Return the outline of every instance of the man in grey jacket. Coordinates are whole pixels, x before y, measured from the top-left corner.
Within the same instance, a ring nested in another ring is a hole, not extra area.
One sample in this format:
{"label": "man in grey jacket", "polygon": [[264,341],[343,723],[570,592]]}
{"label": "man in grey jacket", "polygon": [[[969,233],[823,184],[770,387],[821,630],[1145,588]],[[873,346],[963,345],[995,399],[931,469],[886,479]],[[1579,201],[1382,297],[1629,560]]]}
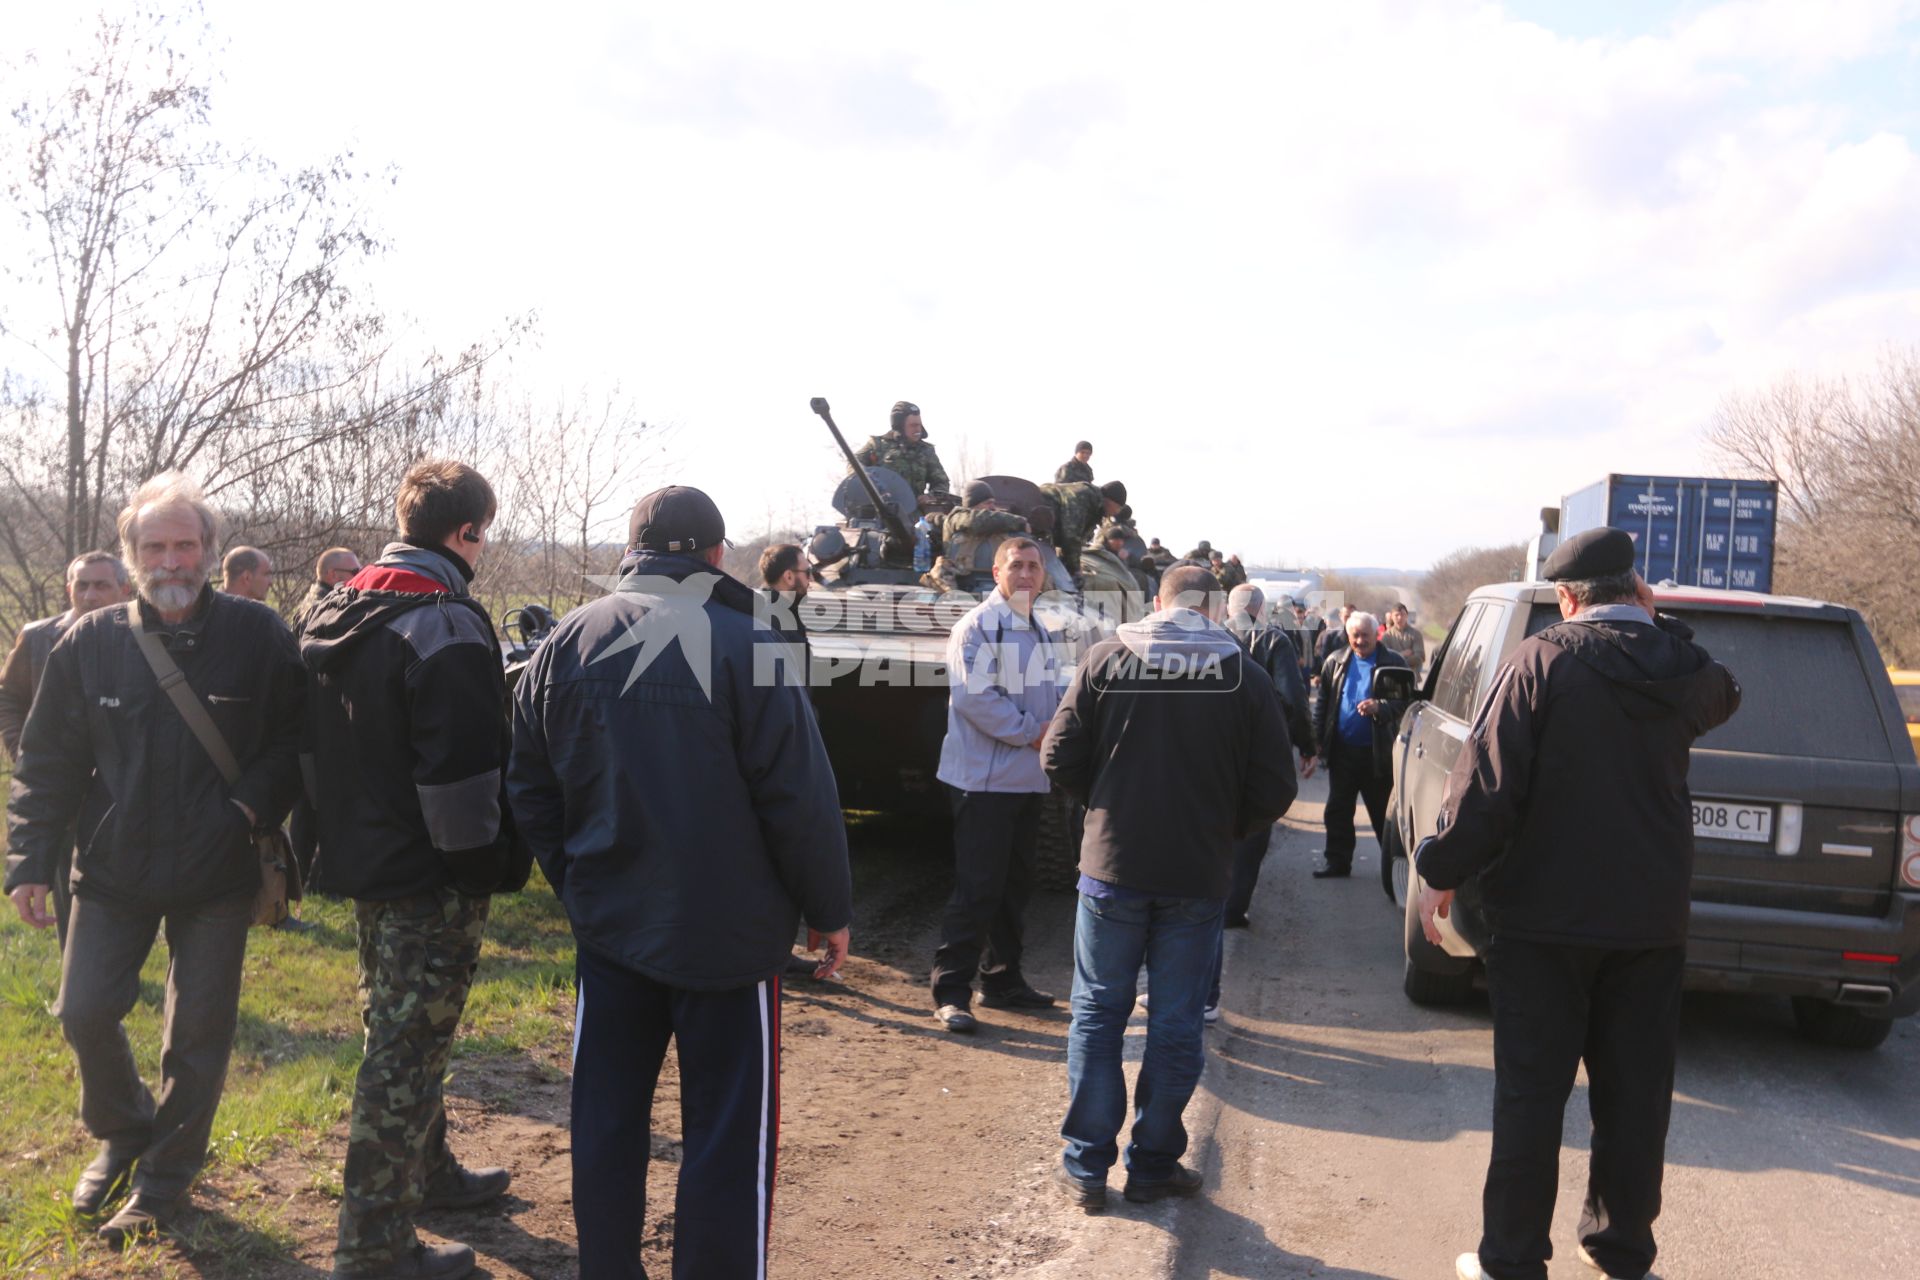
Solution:
{"label": "man in grey jacket", "polygon": [[947,651],[950,691],[948,721],[937,777],[951,789],[954,816],[955,878],[930,976],[937,1019],[951,1032],[971,1033],[977,1026],[969,1005],[977,972],[987,1007],[1047,1008],[1055,998],[1031,988],[1020,969],[1024,913],[1032,888],[1041,806],[1051,787],[1040,765],[1038,749],[1061,697],[1057,643],[1031,609],[1046,580],[1039,544],[1026,537],[1008,537],[998,549],[992,569],[996,589],[952,628]]}

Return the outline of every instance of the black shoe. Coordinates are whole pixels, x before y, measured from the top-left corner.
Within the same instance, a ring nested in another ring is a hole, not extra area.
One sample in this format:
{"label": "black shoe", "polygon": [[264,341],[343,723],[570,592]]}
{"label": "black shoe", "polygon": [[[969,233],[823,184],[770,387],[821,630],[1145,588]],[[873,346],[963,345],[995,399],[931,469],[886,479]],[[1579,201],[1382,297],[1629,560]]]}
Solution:
{"label": "black shoe", "polygon": [[1173,1174],[1167,1178],[1148,1181],[1128,1176],[1123,1193],[1126,1200],[1133,1203],[1150,1203],[1168,1197],[1189,1197],[1200,1191],[1203,1180],[1200,1173],[1183,1165],[1176,1165]]}
{"label": "black shoe", "polygon": [[438,1210],[471,1208],[497,1198],[511,1185],[512,1175],[506,1168],[492,1167],[471,1170],[455,1164],[450,1173],[428,1187],[421,1206],[423,1210]]}
{"label": "black shoe", "polygon": [[307,922],[297,917],[290,915],[281,920],[273,926],[276,930],[297,933],[306,933],[315,930],[318,926],[311,922]]}
{"label": "black shoe", "polygon": [[1310,872],[1315,879],[1346,878],[1351,875],[1351,864],[1337,864],[1324,860]]}
{"label": "black shoe", "polygon": [[393,1261],[370,1269],[337,1267],[331,1272],[333,1280],[457,1280],[472,1273],[477,1264],[474,1249],[464,1244],[427,1245],[421,1242]]}
{"label": "black shoe", "polygon": [[950,1032],[960,1034],[971,1034],[977,1029],[977,1020],[965,1007],[956,1005],[942,1005],[936,1011],[934,1017]]}
{"label": "black shoe", "polygon": [[1061,1164],[1056,1164],[1052,1177],[1065,1191],[1068,1198],[1088,1213],[1103,1213],[1107,1207],[1108,1186],[1104,1178],[1098,1181],[1073,1175]]}
{"label": "black shoe", "polygon": [[984,1006],[995,1008],[1053,1008],[1057,1002],[1054,996],[1037,990],[1029,985],[1024,984],[1019,987],[1003,991],[983,990],[979,999]]}
{"label": "black shoe", "polygon": [[810,980],[815,977],[819,962],[800,955],[790,955],[784,970],[784,977]]}
{"label": "black shoe", "polygon": [[136,1160],[135,1156],[118,1157],[103,1148],[78,1179],[70,1200],[74,1212],[82,1216],[98,1215],[105,1206],[125,1191],[130,1182],[130,1176]]}
{"label": "black shoe", "polygon": [[158,1199],[137,1191],[113,1218],[98,1229],[97,1235],[110,1249],[121,1250],[130,1242],[151,1239],[167,1229],[177,1206],[176,1201]]}
{"label": "black shoe", "polygon": [[1250,924],[1250,918],[1243,914],[1229,914],[1224,917],[1223,927],[1227,929],[1241,929],[1248,928]]}

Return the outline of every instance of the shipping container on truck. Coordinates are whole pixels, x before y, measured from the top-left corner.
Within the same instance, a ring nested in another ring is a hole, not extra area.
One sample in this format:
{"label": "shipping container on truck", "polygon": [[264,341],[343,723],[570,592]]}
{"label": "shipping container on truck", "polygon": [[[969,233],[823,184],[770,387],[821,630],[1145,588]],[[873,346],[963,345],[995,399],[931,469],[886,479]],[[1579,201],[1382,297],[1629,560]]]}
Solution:
{"label": "shipping container on truck", "polygon": [[1562,499],[1558,535],[1562,541],[1585,530],[1606,525],[1626,530],[1636,541],[1636,568],[1647,582],[1763,592],[1771,592],[1777,508],[1777,486],[1773,481],[1613,474]]}

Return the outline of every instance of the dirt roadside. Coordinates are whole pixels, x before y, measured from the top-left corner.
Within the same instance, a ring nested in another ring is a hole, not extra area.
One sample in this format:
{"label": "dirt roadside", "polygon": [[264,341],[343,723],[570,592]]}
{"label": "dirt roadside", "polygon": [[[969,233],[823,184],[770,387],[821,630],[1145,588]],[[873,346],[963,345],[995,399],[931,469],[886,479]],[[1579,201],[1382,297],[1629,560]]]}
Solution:
{"label": "dirt roadside", "polygon": [[[894,835],[863,839],[856,853],[855,953],[841,982],[794,982],[784,1000],[782,1141],[771,1262],[773,1275],[831,1274],[837,1277],[1158,1277],[1171,1273],[1176,1207],[1133,1207],[1118,1199],[1106,1217],[1087,1217],[1061,1199],[1047,1178],[1060,1151],[1057,1129],[1066,1101],[1065,1046],[1074,898],[1063,892],[1037,894],[1029,913],[1027,974],[1036,985],[1062,996],[1060,1008],[1036,1013],[978,1009],[982,1029],[970,1040],[946,1033],[932,1020],[925,982],[950,873]],[[421,1223],[428,1236],[465,1241],[480,1251],[483,1275],[509,1280],[565,1280],[576,1275],[570,1195],[567,1062],[563,1035],[548,1056],[457,1060],[449,1088],[449,1122],[455,1151],[469,1164],[508,1166],[516,1180],[504,1202],[485,1210],[431,1215]],[[344,1127],[316,1151],[284,1154],[264,1165],[200,1184],[195,1207],[227,1215],[271,1219],[293,1257],[241,1261],[174,1251],[182,1276],[313,1280],[329,1272]],[[650,1274],[669,1275],[674,1181],[678,1159],[678,1082],[670,1054],[657,1099],[644,1254]],[[1137,1063],[1145,1021],[1137,1016],[1129,1037],[1129,1060]]]}

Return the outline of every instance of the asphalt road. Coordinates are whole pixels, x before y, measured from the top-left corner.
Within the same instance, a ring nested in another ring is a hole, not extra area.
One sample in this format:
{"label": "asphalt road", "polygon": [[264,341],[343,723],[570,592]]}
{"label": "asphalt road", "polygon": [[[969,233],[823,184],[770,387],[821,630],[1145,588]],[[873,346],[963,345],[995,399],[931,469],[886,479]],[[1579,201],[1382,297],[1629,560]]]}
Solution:
{"label": "asphalt road", "polygon": [[[1209,1033],[1208,1071],[1188,1117],[1207,1179],[1206,1198],[1183,1204],[1167,1227],[1177,1277],[1451,1277],[1453,1256],[1476,1245],[1492,1096],[1491,1022],[1483,994],[1459,1010],[1418,1009],[1401,995],[1400,918],[1378,887],[1378,849],[1365,840],[1351,880],[1315,883],[1306,874],[1320,841],[1319,808],[1325,784],[1315,779],[1275,838],[1252,913],[1253,929],[1229,933],[1224,1022]],[[1689,994],[1684,1016],[1657,1277],[1912,1277],[1920,1261],[1920,1019],[1904,1021],[1880,1049],[1864,1053],[1822,1049],[1796,1039],[1786,1002]],[[1552,1275],[1593,1278],[1571,1253],[1584,1179],[1588,1128],[1583,1077],[1568,1103]]]}

